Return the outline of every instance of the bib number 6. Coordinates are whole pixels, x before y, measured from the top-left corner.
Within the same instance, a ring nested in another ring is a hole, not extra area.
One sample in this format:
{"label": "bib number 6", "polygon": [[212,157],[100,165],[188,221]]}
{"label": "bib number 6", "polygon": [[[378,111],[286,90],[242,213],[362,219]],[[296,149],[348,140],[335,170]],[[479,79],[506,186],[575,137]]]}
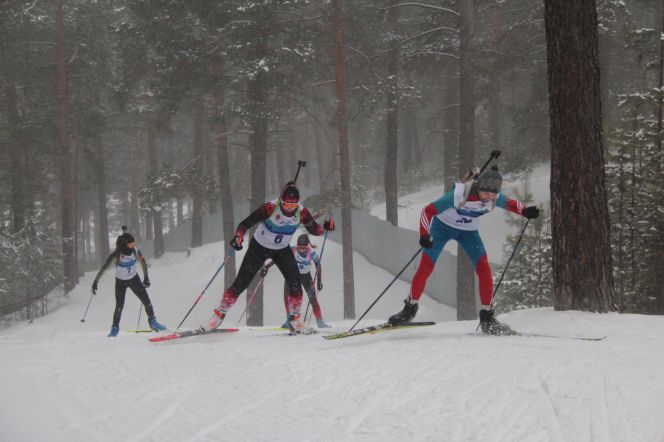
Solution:
{"label": "bib number 6", "polygon": [[274,240],[275,244],[280,244],[283,240],[283,235],[277,235]]}

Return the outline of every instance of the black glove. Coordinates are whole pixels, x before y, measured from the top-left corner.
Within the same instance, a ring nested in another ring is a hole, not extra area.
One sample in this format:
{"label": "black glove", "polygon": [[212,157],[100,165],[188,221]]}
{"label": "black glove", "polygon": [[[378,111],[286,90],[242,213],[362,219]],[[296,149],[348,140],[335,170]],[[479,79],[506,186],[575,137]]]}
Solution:
{"label": "black glove", "polygon": [[242,250],[243,246],[242,245],[243,241],[243,237],[238,235],[237,235],[230,241],[230,245],[237,251],[238,251]]}
{"label": "black glove", "polygon": [[260,276],[261,278],[265,278],[268,273],[268,268],[264,266],[260,270]]}
{"label": "black glove", "polygon": [[94,280],[92,285],[92,289],[91,290],[93,295],[96,295],[96,293],[98,289],[98,281],[96,280]]}
{"label": "black glove", "polygon": [[324,229],[328,231],[334,231],[335,229],[335,224],[333,219],[328,219],[330,220],[325,221],[323,225]]}
{"label": "black glove", "polygon": [[424,248],[428,248],[426,249],[433,247],[433,239],[430,235],[426,234],[428,235],[421,236],[419,242],[419,244]]}
{"label": "black glove", "polygon": [[539,210],[537,206],[528,206],[523,212],[523,216],[528,219],[533,219],[538,217],[539,215]]}
{"label": "black glove", "polygon": [[148,277],[146,275],[143,280],[143,285],[145,288],[149,288],[150,286],[150,281]]}
{"label": "black glove", "polygon": [[324,288],[323,287],[322,281],[318,280],[320,281],[317,281],[317,290],[320,291]]}

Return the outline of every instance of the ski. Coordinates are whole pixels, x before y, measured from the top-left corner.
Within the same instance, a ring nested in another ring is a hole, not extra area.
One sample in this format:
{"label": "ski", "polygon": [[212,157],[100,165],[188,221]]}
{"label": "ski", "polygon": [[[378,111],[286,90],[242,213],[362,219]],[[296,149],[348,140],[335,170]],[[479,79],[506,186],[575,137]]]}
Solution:
{"label": "ski", "polygon": [[126,332],[135,333],[149,333],[154,331],[150,329],[137,329],[135,330],[126,330]]}
{"label": "ski", "polygon": [[343,332],[327,335],[323,335],[323,338],[329,340],[343,338],[365,334],[374,333],[391,330],[414,328],[422,326],[428,326],[435,325],[435,322],[411,322],[399,325],[392,325],[388,323],[384,323],[372,326],[357,329],[350,331]]}
{"label": "ski", "polygon": [[545,334],[535,333],[526,333],[517,331],[510,328],[500,333],[492,334],[475,333],[471,333],[468,335],[483,336],[491,336],[498,337],[507,336],[530,337],[537,337],[557,339],[582,340],[585,341],[599,341],[603,340],[607,338],[607,336],[597,337],[589,337],[567,336]]}
{"label": "ski", "polygon": [[585,341],[599,341],[604,340],[608,336],[596,337],[582,337],[568,336],[550,335],[546,334],[526,333],[519,332],[515,331],[512,336],[533,337],[538,337],[558,339],[582,340]]}
{"label": "ski", "polygon": [[207,332],[201,329],[186,331],[177,332],[166,335],[150,338],[149,339],[150,342],[159,342],[177,339],[186,337],[197,336],[206,334],[217,333],[228,333],[235,332],[239,331],[239,328],[223,328],[219,329],[215,329]]}

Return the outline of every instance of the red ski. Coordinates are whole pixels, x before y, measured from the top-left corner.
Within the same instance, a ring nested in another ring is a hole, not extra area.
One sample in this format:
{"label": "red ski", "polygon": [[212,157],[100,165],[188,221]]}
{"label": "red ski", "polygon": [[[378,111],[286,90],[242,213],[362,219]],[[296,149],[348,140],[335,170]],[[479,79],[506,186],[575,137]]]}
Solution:
{"label": "red ski", "polygon": [[149,339],[150,342],[159,342],[177,339],[186,337],[195,336],[214,333],[228,333],[235,332],[239,331],[239,328],[222,328],[218,329],[214,329],[207,332],[201,329],[186,331],[177,332],[167,335],[160,336],[154,337]]}

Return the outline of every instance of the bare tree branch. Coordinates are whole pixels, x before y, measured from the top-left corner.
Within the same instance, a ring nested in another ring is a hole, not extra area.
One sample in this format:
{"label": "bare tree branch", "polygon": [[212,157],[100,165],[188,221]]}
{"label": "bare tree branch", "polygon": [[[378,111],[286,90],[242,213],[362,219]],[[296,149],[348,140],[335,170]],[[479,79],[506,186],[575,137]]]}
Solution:
{"label": "bare tree branch", "polygon": [[414,6],[419,7],[436,10],[440,12],[445,12],[453,15],[458,18],[459,13],[453,10],[446,8],[438,6],[425,4],[421,3],[410,2],[408,3],[403,3],[389,6],[382,9],[387,10],[393,8],[399,7]]}
{"label": "bare tree branch", "polygon": [[435,28],[419,33],[407,38],[399,43],[393,47],[382,52],[378,54],[371,59],[372,61],[379,57],[384,55],[400,47],[406,43],[413,40],[438,31],[445,31],[445,30],[456,33],[459,33],[459,30],[455,28],[446,27],[442,26],[444,27],[439,27]]}
{"label": "bare tree branch", "polygon": [[449,53],[442,52],[428,51],[420,51],[422,52],[413,53],[403,58],[406,59],[421,55],[429,55],[444,56],[452,58],[458,61],[459,57],[456,55]]}

